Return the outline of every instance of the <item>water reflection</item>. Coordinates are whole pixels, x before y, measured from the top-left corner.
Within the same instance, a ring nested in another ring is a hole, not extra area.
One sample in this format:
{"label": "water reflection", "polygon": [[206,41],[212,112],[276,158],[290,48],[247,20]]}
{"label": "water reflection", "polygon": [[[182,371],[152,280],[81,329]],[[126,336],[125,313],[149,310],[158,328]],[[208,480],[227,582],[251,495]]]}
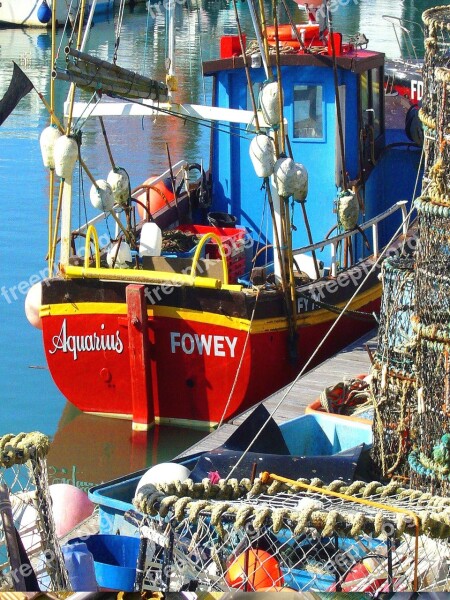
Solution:
{"label": "water reflection", "polygon": [[147,432],[132,432],[130,421],[99,417],[83,414],[74,407],[67,403],[61,416],[48,458],[50,483],[68,483],[86,490],[94,485],[144,468],[149,465],[168,461],[204,437],[205,432],[166,426],[158,426]]}

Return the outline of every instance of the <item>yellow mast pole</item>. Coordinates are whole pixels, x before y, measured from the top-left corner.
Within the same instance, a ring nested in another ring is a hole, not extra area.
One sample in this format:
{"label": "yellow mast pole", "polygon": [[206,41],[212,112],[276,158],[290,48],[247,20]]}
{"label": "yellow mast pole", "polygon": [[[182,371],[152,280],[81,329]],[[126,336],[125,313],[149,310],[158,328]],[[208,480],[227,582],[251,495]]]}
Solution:
{"label": "yellow mast pole", "polygon": [[[50,169],[49,192],[48,225],[48,257],[49,277],[53,277],[53,248],[52,241],[53,221],[54,203],[55,181],[55,173],[54,169]],[[55,103],[54,94],[54,90],[55,82],[51,75],[55,63],[56,31],[56,14],[57,0],[53,0],[52,4],[51,49],[50,85],[50,109],[51,125],[55,124],[54,115],[54,107]]]}
{"label": "yellow mast pole", "polygon": [[[66,182],[62,179],[60,183],[55,223],[53,231],[53,238],[52,242],[50,268],[53,271],[58,234],[59,225],[61,216],[61,212],[63,200],[63,196],[68,197],[70,202],[71,191],[72,187],[72,182]],[[72,83],[69,92],[69,115],[66,130],[66,135],[69,135],[71,127],[76,84]],[[77,39],[77,49],[80,49],[82,38],[82,34],[85,10],[85,0],[82,0],[80,12]],[[71,241],[69,240],[63,240],[63,235],[61,235],[61,247]],[[70,223],[68,228],[70,231]],[[67,249],[68,254],[69,249]]]}

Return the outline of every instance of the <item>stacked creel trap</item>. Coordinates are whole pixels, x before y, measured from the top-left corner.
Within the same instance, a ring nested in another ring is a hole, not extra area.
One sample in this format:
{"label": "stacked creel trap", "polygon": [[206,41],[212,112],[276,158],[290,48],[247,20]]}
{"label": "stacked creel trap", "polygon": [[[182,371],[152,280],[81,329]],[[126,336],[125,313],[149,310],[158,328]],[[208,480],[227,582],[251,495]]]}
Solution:
{"label": "stacked creel trap", "polygon": [[420,234],[416,257],[415,283],[416,307],[412,322],[417,339],[416,367],[417,371],[417,423],[413,450],[409,457],[411,472],[411,485],[419,489],[448,496],[450,488],[450,283],[450,137],[450,7],[445,6],[433,9],[423,14],[426,28],[426,59],[424,71],[424,108],[421,119],[426,127],[426,174],[421,197],[416,200]]}
{"label": "stacked creel trap", "polygon": [[423,78],[424,84],[422,102],[422,106],[419,113],[424,132],[424,143],[425,155],[424,176],[423,180],[425,189],[429,182],[430,171],[437,161],[438,141],[440,123],[437,118],[438,106],[438,89],[435,84],[436,69],[442,67],[446,68],[450,67],[450,33],[448,29],[450,21],[450,6],[439,6],[425,11],[422,16],[424,24],[424,37],[425,55],[423,69]]}
{"label": "stacked creel trap", "polygon": [[372,594],[397,591],[448,591],[450,587],[449,571],[450,498],[440,498],[400,487],[393,481],[386,487],[377,482],[368,483],[356,482],[349,486],[338,480],[326,486],[320,480],[293,482],[266,473],[252,483],[248,480],[194,483],[190,481],[141,488],[134,503],[143,516],[140,529],[147,560],[142,566],[142,578],[138,583],[138,589],[177,592],[183,590],[217,592],[232,590],[250,591],[289,590],[300,592],[356,592]]}
{"label": "stacked creel trap", "polygon": [[412,327],[411,318],[414,313],[414,259],[410,257],[393,257],[385,260],[382,266],[383,291],[378,334],[378,343],[371,371],[371,390],[374,401],[373,436],[372,456],[377,473],[385,479],[394,475],[406,475],[408,471],[407,457],[411,447],[413,433],[415,429],[416,409],[415,336]]}
{"label": "stacked creel trap", "polygon": [[52,512],[47,473],[47,456],[50,445],[48,437],[38,432],[10,434],[0,436],[0,591],[70,591],[69,579],[56,532],[55,524]]}

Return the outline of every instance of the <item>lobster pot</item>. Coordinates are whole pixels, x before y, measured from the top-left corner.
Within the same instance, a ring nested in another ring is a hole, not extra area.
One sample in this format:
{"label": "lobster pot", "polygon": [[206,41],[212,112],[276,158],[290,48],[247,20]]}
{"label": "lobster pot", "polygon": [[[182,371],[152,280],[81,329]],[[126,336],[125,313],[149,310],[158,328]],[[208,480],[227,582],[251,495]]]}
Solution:
{"label": "lobster pot", "polygon": [[440,124],[436,117],[439,103],[438,92],[435,77],[435,69],[441,67],[450,67],[450,10],[449,6],[438,6],[424,12],[422,17],[425,27],[425,55],[423,71],[424,88],[420,116],[424,128],[425,138],[425,167],[424,174],[426,183],[430,168],[435,164],[438,141],[436,137],[436,123]]}
{"label": "lobster pot", "polygon": [[450,321],[450,238],[448,234],[450,230],[450,206],[435,203],[429,198],[420,197],[416,202],[419,218],[420,234],[416,255],[415,291],[416,303],[416,316],[419,322],[426,326],[446,326]]}
{"label": "lobster pot", "polygon": [[[142,590],[174,592],[192,588],[197,592],[256,591],[328,592],[369,592],[371,597],[386,591],[412,590],[416,579],[417,591],[449,589],[450,581],[446,559],[449,554],[448,540],[437,537],[450,534],[450,527],[443,521],[448,500],[416,494],[411,501],[408,491],[394,485],[382,486],[377,482],[368,483],[356,482],[349,486],[338,480],[326,487],[319,479],[311,481],[321,490],[307,491],[277,481],[265,486],[258,478],[252,485],[249,480],[221,482],[213,486],[206,480],[195,485],[191,480],[177,484],[170,495],[164,495],[155,511],[150,499],[141,530],[141,537],[149,539],[153,557],[145,566]],[[434,512],[430,527],[423,527],[419,517],[419,533],[416,546],[415,526],[408,510],[428,512],[431,507]],[[374,502],[376,506],[358,504],[357,497]],[[328,491],[336,491],[346,495],[346,499],[333,497]],[[258,488],[256,494],[249,492],[251,487]]]}
{"label": "lobster pot", "polygon": [[414,334],[411,323],[411,317],[414,313],[415,288],[414,283],[414,259],[407,257],[391,257],[384,261],[382,267],[382,277],[383,291],[381,304],[378,343],[376,354],[376,360],[381,365],[387,365],[388,369],[395,369],[409,374],[412,372],[414,359],[413,354],[413,342]]}
{"label": "lobster pot", "polygon": [[405,370],[401,371],[387,365],[375,362],[372,368],[371,390],[374,401],[374,413],[372,425],[373,443],[371,455],[378,475],[385,478],[395,475],[407,475],[409,469],[407,458],[413,443],[417,417],[416,378],[414,374]]}
{"label": "lobster pot", "polygon": [[411,433],[416,412],[415,389],[416,380],[414,359],[415,349],[415,335],[412,327],[411,318],[414,313],[415,290],[414,281],[414,259],[407,257],[392,257],[385,260],[382,267],[383,290],[377,348],[371,374],[371,391],[374,404],[372,458],[379,474],[384,478],[397,474],[406,474],[407,470],[406,458],[411,446]]}
{"label": "lobster pot", "polygon": [[418,337],[417,360],[417,415],[413,440],[414,452],[410,455],[409,460],[411,467],[411,485],[419,489],[431,489],[435,492],[447,494],[450,490],[448,475],[440,475],[442,468],[450,467],[448,459],[440,462],[435,460],[435,448],[440,445],[443,435],[450,432],[450,325],[446,328],[439,328],[435,325],[427,326],[414,319],[414,324]]}

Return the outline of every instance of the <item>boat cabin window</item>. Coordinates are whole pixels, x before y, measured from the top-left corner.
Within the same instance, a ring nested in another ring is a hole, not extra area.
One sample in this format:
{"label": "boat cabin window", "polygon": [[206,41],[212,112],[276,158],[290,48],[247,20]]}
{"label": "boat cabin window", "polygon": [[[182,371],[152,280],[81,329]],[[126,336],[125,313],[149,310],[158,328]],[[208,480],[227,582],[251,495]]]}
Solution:
{"label": "boat cabin window", "polygon": [[361,101],[362,117],[364,126],[368,126],[373,127],[374,139],[383,133],[382,128],[382,99],[381,94],[383,90],[381,83],[382,81],[380,69],[375,68],[362,74],[360,79]]}
{"label": "boat cabin window", "polygon": [[294,88],[294,138],[318,139],[323,138],[324,127],[323,120],[323,89],[322,85],[296,85]]}

